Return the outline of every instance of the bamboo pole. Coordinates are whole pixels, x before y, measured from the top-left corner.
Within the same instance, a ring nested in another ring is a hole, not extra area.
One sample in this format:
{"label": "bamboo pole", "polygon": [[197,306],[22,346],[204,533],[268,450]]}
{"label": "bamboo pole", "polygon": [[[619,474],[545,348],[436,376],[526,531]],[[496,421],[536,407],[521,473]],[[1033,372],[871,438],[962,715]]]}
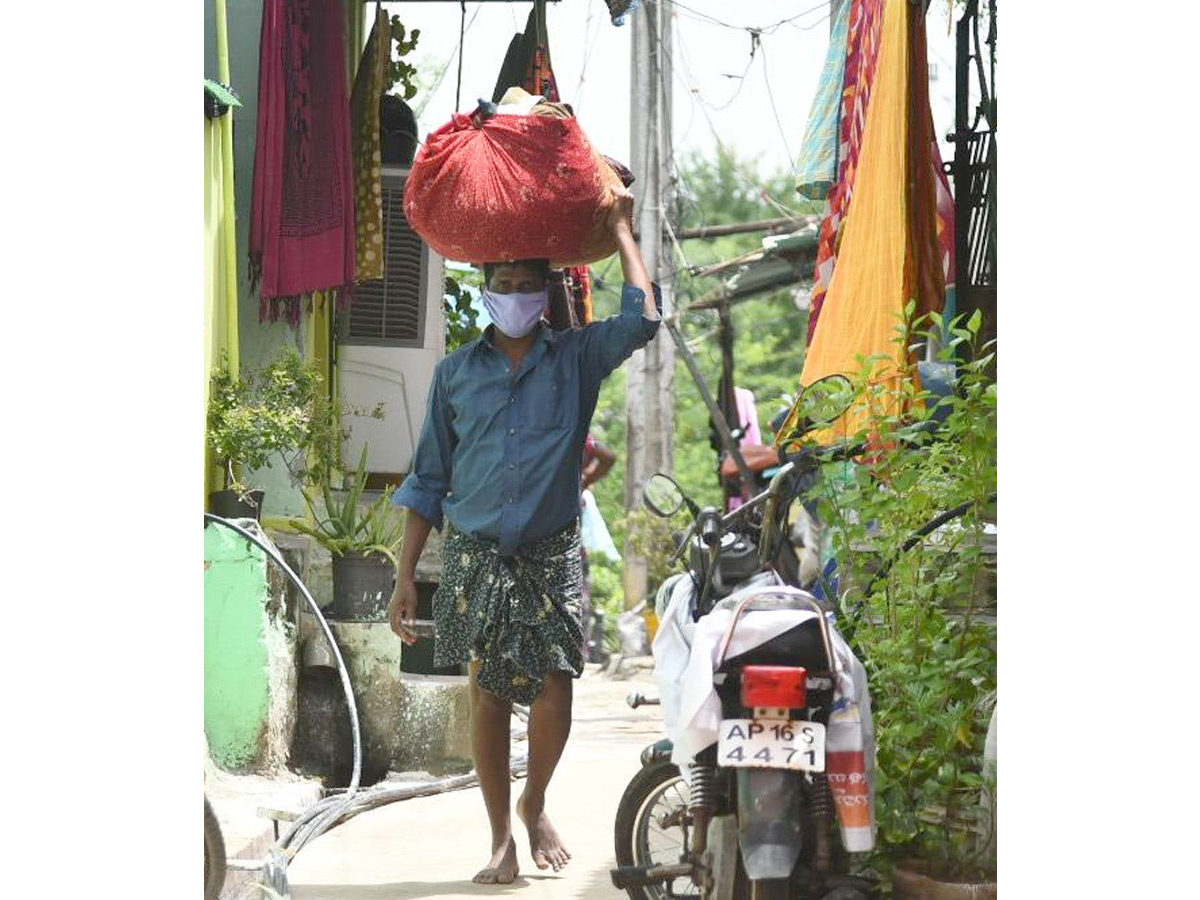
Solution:
{"label": "bamboo pole", "polygon": [[[226,348],[231,372],[235,378],[240,377],[239,300],[237,266],[236,211],[234,176],[233,129],[234,108],[230,108],[224,116],[220,118],[222,171],[222,190],[224,253],[223,261],[226,284]],[[218,72],[218,78],[225,85],[231,85],[226,8],[226,0],[214,0]]]}
{"label": "bamboo pole", "polygon": [[[760,232],[775,234],[790,232],[820,221],[818,216],[803,216],[798,218],[785,217],[747,222],[707,226],[679,230],[676,236],[678,241],[697,239],[709,239],[718,237]],[[641,230],[635,232],[635,239],[640,239]]]}

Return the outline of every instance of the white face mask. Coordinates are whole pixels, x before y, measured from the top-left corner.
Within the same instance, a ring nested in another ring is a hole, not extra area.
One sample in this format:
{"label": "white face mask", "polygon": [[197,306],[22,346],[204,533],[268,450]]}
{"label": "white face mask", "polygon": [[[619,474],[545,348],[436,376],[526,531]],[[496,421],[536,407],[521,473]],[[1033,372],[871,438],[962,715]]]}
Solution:
{"label": "white face mask", "polygon": [[507,336],[514,339],[526,336],[533,330],[541,319],[548,302],[548,291],[544,289],[538,292],[526,293],[495,294],[485,288],[481,292],[481,300],[485,309],[498,330]]}

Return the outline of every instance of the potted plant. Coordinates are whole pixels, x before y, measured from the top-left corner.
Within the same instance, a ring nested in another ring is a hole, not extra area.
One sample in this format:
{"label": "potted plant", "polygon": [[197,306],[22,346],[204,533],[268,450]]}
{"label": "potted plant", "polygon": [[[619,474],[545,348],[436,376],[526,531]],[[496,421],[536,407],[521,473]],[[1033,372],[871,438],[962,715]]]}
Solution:
{"label": "potted plant", "polygon": [[294,461],[288,455],[300,456],[310,440],[315,398],[323,379],[313,367],[306,365],[294,349],[289,348],[268,365],[239,378],[230,371],[227,356],[223,354],[211,376],[206,438],[225,475],[225,490],[212,493],[209,498],[211,512],[226,517],[260,518],[265,492],[254,488],[244,479],[250,471],[271,467],[273,461],[282,459],[291,471]]}
{"label": "potted plant", "polygon": [[316,524],[294,523],[297,530],[310,536],[331,553],[333,570],[333,601],[328,610],[331,618],[349,621],[384,621],[398,570],[397,552],[402,539],[403,519],[390,500],[391,489],[386,489],[376,501],[363,509],[362,500],[367,480],[367,447],[364,446],[351,486],[339,502],[328,485],[321,485],[325,510],[321,510],[306,489],[304,495]]}
{"label": "potted plant", "polygon": [[[899,386],[871,379],[872,361],[865,361],[858,385],[871,402],[883,391],[900,391],[896,415],[878,418],[856,439],[869,440],[873,450],[827,491],[822,516],[832,527],[840,562],[851,562],[848,579],[856,586],[841,597],[840,625],[867,667],[876,737],[875,781],[878,842],[872,863],[901,900],[948,900],[995,897],[994,819],[983,800],[992,787],[984,750],[996,693],[996,648],[990,553],[996,481],[996,392],[989,373],[990,348],[976,346],[980,322],[977,315],[965,324],[935,319],[916,344],[936,338],[944,342],[943,359],[960,355],[956,390],[940,397],[908,380]],[[921,536],[922,527],[953,509],[962,513]],[[900,338],[908,344],[913,334],[905,329]]]}

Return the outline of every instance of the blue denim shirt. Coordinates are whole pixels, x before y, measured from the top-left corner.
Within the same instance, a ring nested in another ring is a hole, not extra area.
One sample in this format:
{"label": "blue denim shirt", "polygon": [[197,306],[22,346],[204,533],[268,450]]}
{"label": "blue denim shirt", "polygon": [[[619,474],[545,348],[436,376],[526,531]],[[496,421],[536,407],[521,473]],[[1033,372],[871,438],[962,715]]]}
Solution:
{"label": "blue denim shirt", "polygon": [[512,375],[507,357],[491,341],[491,327],[483,336],[448,355],[437,366],[428,401],[427,412],[409,476],[393,496],[393,503],[413,509],[441,530],[445,514],[458,531],[498,543],[502,554],[511,555],[521,546],[556,533],[579,515],[582,452],[603,379],[656,335],[659,322],[645,319],[642,312],[644,293],[639,289],[625,284],[620,314],[577,330],[553,331],[542,323],[517,375]]}

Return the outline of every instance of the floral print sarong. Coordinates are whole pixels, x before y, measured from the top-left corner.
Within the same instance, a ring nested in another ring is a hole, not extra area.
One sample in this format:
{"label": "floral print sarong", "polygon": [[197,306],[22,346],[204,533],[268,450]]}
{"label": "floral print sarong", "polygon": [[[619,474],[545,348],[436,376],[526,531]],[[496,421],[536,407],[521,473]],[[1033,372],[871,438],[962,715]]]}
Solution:
{"label": "floral print sarong", "polygon": [[540,694],[546,673],[564,671],[578,678],[583,672],[581,612],[582,582],[579,528],[577,520],[554,535],[521,548],[514,557],[502,558],[497,545],[460,532],[447,523],[441,580],[432,601],[437,631],[434,665],[440,668],[476,660],[482,661],[477,683],[484,689],[504,699],[528,705]]}

